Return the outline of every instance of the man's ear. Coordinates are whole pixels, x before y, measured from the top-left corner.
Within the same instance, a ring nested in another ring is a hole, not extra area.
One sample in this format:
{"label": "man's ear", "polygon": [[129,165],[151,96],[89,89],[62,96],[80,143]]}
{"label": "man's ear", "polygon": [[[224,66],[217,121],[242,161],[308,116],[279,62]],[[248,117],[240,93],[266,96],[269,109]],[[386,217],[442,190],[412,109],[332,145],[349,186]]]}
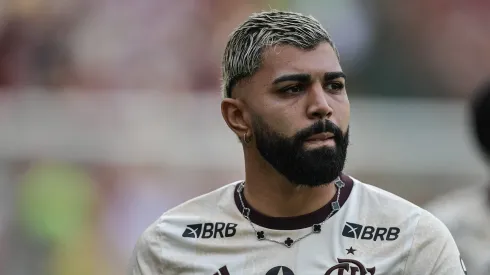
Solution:
{"label": "man's ear", "polygon": [[222,115],[226,123],[231,130],[237,135],[239,139],[242,139],[245,135],[249,135],[251,131],[249,124],[250,121],[248,113],[246,112],[244,103],[240,99],[226,98],[221,101],[221,109]]}

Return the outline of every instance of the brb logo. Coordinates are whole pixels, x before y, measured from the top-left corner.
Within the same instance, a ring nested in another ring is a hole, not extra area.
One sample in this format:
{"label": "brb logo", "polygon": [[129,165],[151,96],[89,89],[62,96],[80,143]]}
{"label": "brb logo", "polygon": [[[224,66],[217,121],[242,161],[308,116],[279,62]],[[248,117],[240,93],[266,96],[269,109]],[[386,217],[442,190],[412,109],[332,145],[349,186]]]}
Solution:
{"label": "brb logo", "polygon": [[[337,259],[339,264],[335,265],[326,271],[325,275],[342,275],[346,274],[357,275],[365,275],[369,274],[371,275],[375,275],[376,268],[375,267],[367,268],[361,263],[358,261],[350,259]],[[344,273],[344,271],[347,272],[351,272],[349,273]]]}
{"label": "brb logo", "polygon": [[195,224],[187,225],[187,227],[183,233],[181,237],[190,238],[200,238],[207,239],[220,237],[218,238],[232,237],[236,234],[236,230],[237,224],[233,223],[228,223],[216,222],[218,223],[213,223]]}
{"label": "brb logo", "polygon": [[378,241],[376,240],[385,241],[392,241],[396,240],[399,236],[400,230],[398,227],[388,227],[390,228],[381,227],[365,226],[358,224],[347,222],[344,227],[342,233],[344,237],[359,239]]}

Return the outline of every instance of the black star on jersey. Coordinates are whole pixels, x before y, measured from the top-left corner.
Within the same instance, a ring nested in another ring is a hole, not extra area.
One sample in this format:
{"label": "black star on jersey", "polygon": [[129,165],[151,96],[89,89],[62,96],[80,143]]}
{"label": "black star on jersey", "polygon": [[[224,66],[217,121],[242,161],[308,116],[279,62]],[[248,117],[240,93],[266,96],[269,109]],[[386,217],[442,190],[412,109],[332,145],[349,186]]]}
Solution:
{"label": "black star on jersey", "polygon": [[356,250],[357,249],[353,249],[351,246],[349,249],[345,249],[347,250],[347,254],[351,254],[354,255],[354,253]]}

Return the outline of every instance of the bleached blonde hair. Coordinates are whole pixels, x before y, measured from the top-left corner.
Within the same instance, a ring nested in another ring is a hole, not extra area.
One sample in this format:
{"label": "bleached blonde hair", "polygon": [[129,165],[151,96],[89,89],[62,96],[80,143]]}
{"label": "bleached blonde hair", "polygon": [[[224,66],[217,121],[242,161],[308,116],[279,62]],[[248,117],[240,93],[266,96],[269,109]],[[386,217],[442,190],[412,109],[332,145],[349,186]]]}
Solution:
{"label": "bleached blonde hair", "polygon": [[313,17],[294,12],[273,10],[270,11],[252,14],[249,18],[235,29],[231,34],[225,48],[222,61],[222,96],[225,98],[232,98],[232,88],[241,80],[252,76],[260,69],[262,60],[262,54],[265,48],[277,45],[291,45],[302,49],[309,50],[313,49],[321,43],[327,42],[331,45],[338,57],[338,52],[329,34],[317,20]]}

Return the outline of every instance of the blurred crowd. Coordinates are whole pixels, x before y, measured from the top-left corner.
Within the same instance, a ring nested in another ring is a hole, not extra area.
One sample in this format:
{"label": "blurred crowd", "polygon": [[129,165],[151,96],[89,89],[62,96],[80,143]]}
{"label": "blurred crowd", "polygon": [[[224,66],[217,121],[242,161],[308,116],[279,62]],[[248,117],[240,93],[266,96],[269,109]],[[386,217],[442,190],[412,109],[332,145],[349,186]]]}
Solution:
{"label": "blurred crowd", "polygon": [[36,85],[60,87],[73,86],[91,89],[118,89],[139,88],[164,89],[170,91],[204,91],[219,86],[220,62],[220,54],[229,32],[240,20],[259,7],[260,1],[233,0],[229,1],[212,0],[162,1],[149,0],[141,1],[126,0],[122,1],[106,0],[98,1],[28,0],[6,1],[1,17],[3,21],[0,40],[1,72],[1,86],[13,86]]}
{"label": "blurred crowd", "polygon": [[78,87],[86,89],[155,89],[178,93],[216,91],[220,83],[220,58],[227,36],[234,27],[251,13],[270,8],[288,9],[312,14],[326,25],[338,45],[346,70],[359,77],[354,83],[363,89],[353,89],[354,94],[397,96],[464,96],[486,77],[489,69],[490,21],[486,15],[490,9],[488,1],[480,0],[458,1],[418,0],[395,4],[390,1],[378,0],[367,3],[357,0],[349,0],[331,3],[327,2],[290,0],[260,1],[230,0],[141,1],[87,0],[3,0],[0,15],[3,24],[0,29],[0,86],[5,87],[19,87],[36,85],[54,87]]}
{"label": "blurred crowd", "polygon": [[[125,156],[137,161],[117,161],[118,155],[102,146],[92,153],[73,159],[70,151],[52,156],[40,147],[42,137],[52,133],[43,133],[44,122],[66,119],[65,115],[44,118],[39,115],[53,110],[33,110],[42,105],[44,97],[30,99],[35,105],[24,104],[26,95],[43,94],[67,108],[63,113],[77,118],[72,130],[109,132],[115,144],[121,139],[138,140],[149,147],[141,150],[175,154],[175,161],[202,159],[203,166],[213,157],[168,144],[164,150],[166,136],[179,132],[186,141],[217,149],[220,141],[200,139],[200,132],[207,130],[205,126],[193,124],[192,117],[210,113],[206,108],[216,107],[212,114],[219,115],[218,105],[201,104],[209,98],[219,100],[221,55],[229,33],[251,13],[271,8],[286,9],[312,14],[327,26],[339,48],[342,64],[349,77],[349,95],[353,97],[411,97],[453,99],[467,99],[477,85],[486,79],[490,70],[490,2],[483,0],[451,1],[444,0],[376,1],[346,0],[341,1],[287,0],[266,1],[247,0],[1,0],[0,8],[0,140],[22,140],[29,138],[29,150],[22,151],[25,145],[0,144],[0,275],[34,274],[47,275],[123,274],[126,261],[139,234],[165,210],[185,200],[234,180],[242,172],[223,169],[224,163],[200,169],[200,163],[179,166],[153,161],[130,150]],[[162,93],[175,99],[161,111],[170,117],[183,93],[189,101],[191,118],[171,118],[172,123],[159,135],[148,134],[159,122],[157,112],[146,113],[136,100],[139,93]],[[138,110],[138,114],[128,115],[127,104]],[[77,135],[69,136],[81,144],[88,140]],[[89,151],[81,146],[80,155]]]}

